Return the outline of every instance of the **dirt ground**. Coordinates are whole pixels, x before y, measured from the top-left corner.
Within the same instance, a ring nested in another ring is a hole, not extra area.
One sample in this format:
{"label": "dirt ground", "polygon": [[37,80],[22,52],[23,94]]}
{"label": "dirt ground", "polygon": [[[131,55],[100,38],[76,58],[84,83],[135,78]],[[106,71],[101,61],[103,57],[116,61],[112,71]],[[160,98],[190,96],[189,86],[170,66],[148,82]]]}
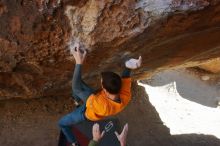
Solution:
{"label": "dirt ground", "polygon": [[[60,117],[74,109],[73,103],[70,97],[63,98],[55,97],[46,98],[27,100],[14,100],[0,101],[0,146],[56,146],[57,144],[59,130],[57,126],[57,122]],[[131,146],[220,146],[220,140],[213,136],[205,135],[190,134],[184,135],[170,135],[169,130],[163,123],[159,117],[158,113],[149,101],[145,91],[143,87],[133,84],[133,98],[130,104],[123,112],[118,115],[122,125],[128,121],[129,126],[128,145]]]}

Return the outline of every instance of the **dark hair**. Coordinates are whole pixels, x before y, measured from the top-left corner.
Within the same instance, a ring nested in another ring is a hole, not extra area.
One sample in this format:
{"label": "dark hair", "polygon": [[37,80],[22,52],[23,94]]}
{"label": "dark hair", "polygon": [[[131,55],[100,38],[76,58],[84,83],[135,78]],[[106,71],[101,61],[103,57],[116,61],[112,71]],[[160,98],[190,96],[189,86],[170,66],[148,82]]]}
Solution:
{"label": "dark hair", "polygon": [[102,84],[103,88],[105,88],[109,93],[114,94],[118,94],[120,92],[121,88],[121,77],[117,74],[113,72],[102,72],[101,74],[102,80]]}

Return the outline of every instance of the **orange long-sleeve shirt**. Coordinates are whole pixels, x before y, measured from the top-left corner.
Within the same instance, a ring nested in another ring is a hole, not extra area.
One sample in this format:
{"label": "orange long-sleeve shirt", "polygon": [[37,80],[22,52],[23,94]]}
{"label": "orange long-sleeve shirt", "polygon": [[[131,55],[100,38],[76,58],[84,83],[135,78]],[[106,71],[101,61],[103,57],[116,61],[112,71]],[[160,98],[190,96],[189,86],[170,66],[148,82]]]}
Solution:
{"label": "orange long-sleeve shirt", "polygon": [[121,103],[120,101],[120,103],[113,101],[107,97],[102,89],[99,93],[90,95],[87,100],[86,105],[86,109],[85,114],[86,118],[92,121],[95,121],[100,120],[106,117],[114,115],[118,113],[123,110],[126,105],[128,104],[131,99],[131,78],[122,78],[122,86],[119,95]]}

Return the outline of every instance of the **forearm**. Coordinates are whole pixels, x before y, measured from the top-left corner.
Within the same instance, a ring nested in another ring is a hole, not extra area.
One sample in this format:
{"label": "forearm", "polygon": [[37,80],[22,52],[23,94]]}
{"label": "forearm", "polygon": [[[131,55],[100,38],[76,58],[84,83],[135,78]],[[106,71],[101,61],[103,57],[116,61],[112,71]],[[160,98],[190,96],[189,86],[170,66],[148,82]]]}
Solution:
{"label": "forearm", "polygon": [[80,64],[75,64],[74,75],[73,73],[73,78],[77,79],[81,79],[81,71],[82,65]]}
{"label": "forearm", "polygon": [[78,85],[77,84],[81,82],[81,69],[82,65],[80,64],[75,64],[75,67],[73,75],[72,83],[72,87],[74,88]]}
{"label": "forearm", "polygon": [[88,146],[98,146],[98,142],[97,142],[93,140],[91,140]]}

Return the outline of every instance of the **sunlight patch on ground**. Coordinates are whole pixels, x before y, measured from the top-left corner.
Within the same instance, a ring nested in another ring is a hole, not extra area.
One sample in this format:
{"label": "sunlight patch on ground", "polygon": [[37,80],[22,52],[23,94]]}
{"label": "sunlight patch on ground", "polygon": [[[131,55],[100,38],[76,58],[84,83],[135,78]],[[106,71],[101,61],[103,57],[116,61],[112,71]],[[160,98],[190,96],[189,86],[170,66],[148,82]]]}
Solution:
{"label": "sunlight patch on ground", "polygon": [[172,135],[183,134],[188,134],[193,133],[200,134],[213,135],[219,138],[220,138],[220,108],[214,108],[202,105],[192,101],[186,99],[182,97],[181,96],[178,92],[175,81],[174,81],[167,84],[160,86],[152,86],[148,84],[139,83],[139,86],[140,85],[146,88],[145,89],[149,97],[149,99],[151,103],[156,109],[159,114],[161,119],[165,125],[169,128],[170,128],[170,132]]}

